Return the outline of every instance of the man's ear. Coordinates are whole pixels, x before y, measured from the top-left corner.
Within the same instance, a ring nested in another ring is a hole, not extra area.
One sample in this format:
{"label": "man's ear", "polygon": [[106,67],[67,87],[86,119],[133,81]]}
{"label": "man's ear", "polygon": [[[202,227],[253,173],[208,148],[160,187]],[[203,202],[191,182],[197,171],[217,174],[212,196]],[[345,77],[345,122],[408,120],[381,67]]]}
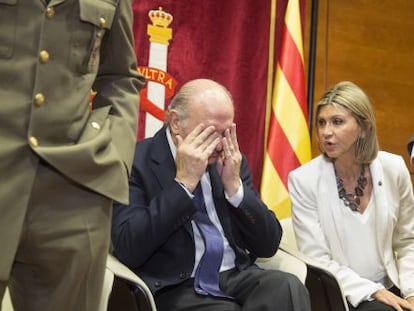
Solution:
{"label": "man's ear", "polygon": [[170,130],[173,135],[175,135],[179,134],[180,126],[180,120],[176,110],[172,109],[168,111],[168,114]]}

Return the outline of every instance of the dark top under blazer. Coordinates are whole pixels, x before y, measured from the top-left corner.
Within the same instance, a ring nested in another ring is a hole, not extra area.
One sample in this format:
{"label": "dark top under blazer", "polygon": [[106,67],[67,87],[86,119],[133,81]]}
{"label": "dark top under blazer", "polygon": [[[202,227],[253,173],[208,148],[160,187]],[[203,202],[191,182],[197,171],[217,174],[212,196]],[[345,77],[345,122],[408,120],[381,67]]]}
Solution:
{"label": "dark top under blazer", "polygon": [[[176,171],[175,163],[168,144],[165,126],[151,138],[146,139],[137,143],[130,182],[130,202],[128,206],[116,202],[114,206],[112,236],[115,256],[140,276],[154,293],[167,286],[180,283],[190,278],[194,266],[195,250],[191,221],[195,208],[192,200],[181,186],[174,180]],[[250,171],[243,156],[240,174],[244,189],[244,197],[238,208],[234,208],[225,198],[224,189],[214,166],[209,166],[214,201],[219,218],[226,236],[236,255],[236,265],[238,269],[244,269],[253,263],[257,257],[270,257],[277,251],[282,234],[281,226],[275,216],[259,198],[253,187]]]}

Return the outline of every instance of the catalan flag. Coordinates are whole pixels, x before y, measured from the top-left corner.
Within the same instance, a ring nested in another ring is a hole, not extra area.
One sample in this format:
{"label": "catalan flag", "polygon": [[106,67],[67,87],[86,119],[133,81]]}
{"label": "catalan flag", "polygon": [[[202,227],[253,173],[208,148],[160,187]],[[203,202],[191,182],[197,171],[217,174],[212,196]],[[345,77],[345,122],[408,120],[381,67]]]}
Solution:
{"label": "catalan flag", "polygon": [[290,217],[290,204],[287,187],[287,178],[290,171],[311,159],[311,150],[309,132],[307,121],[308,115],[306,100],[306,94],[303,51],[303,42],[299,0],[289,0],[287,4],[282,34],[281,46],[274,77],[270,103],[268,110],[268,127],[263,164],[263,170],[260,190],[262,198],[267,205],[276,213],[279,218]]}

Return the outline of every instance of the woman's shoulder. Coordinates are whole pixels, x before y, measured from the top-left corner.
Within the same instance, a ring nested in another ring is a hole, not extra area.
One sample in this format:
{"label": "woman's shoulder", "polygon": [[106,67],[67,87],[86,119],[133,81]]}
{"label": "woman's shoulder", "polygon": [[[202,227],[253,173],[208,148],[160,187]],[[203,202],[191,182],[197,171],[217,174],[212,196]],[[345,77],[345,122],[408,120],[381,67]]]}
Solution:
{"label": "woman's shoulder", "polygon": [[397,154],[392,153],[385,151],[379,151],[378,154],[377,159],[384,165],[393,165],[404,164],[404,160],[402,156]]}
{"label": "woman's shoulder", "polygon": [[398,178],[398,176],[405,175],[405,176],[409,175],[408,168],[402,156],[400,155],[384,151],[380,151],[376,159],[373,163],[373,167],[374,171],[382,171],[385,176],[389,176],[391,178]]}
{"label": "woman's shoulder", "polygon": [[326,165],[329,161],[323,154],[320,155],[305,163],[290,172],[291,175],[300,175],[304,174],[310,176],[308,175],[314,173],[312,172],[320,171],[322,167]]}

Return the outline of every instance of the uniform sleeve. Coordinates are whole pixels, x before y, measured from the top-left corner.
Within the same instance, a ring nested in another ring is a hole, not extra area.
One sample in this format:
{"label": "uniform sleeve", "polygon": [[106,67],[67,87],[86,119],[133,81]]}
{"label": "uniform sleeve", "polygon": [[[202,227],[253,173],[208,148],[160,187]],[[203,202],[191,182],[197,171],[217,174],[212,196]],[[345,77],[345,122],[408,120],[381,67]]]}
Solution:
{"label": "uniform sleeve", "polygon": [[137,117],[139,105],[139,91],[143,86],[145,82],[144,78],[138,73],[137,68],[136,56],[134,50],[134,42],[132,30],[132,14],[131,1],[127,0],[120,0],[110,29],[103,38],[100,59],[100,64],[97,76],[93,88],[96,93],[93,103],[93,109],[105,106],[111,106],[110,116],[112,120],[112,142],[118,151],[120,157],[122,158],[129,173],[132,163],[137,131]]}

